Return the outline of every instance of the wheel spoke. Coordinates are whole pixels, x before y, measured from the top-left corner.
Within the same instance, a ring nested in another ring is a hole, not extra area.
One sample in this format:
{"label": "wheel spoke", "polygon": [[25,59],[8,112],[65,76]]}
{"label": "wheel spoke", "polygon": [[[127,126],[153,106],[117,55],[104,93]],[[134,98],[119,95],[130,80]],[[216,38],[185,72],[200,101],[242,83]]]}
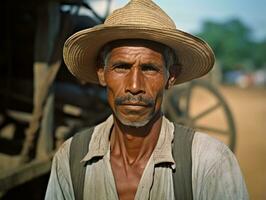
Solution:
{"label": "wheel spoke", "polygon": [[198,129],[202,131],[208,131],[213,133],[224,134],[222,135],[227,135],[230,133],[227,131],[211,127],[201,126],[194,126],[195,129]]}
{"label": "wheel spoke", "polygon": [[185,125],[186,125],[188,120],[184,117],[183,117],[180,115],[178,113],[173,103],[167,103],[165,106],[165,112],[169,114],[171,120],[177,123],[179,123]]}
{"label": "wheel spoke", "polygon": [[220,101],[219,103],[218,101],[217,103],[204,111],[192,118],[193,123],[194,122],[203,117],[207,115],[211,112],[220,107],[221,105]]}

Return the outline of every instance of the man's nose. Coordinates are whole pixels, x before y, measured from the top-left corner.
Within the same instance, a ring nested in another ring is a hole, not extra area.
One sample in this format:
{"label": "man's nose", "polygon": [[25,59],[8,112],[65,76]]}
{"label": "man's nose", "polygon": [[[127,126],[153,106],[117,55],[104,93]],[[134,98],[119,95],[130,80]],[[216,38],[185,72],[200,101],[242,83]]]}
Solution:
{"label": "man's nose", "polygon": [[131,68],[130,72],[127,76],[126,83],[125,92],[128,92],[134,95],[140,94],[141,93],[145,93],[144,84],[144,75],[143,75],[141,70],[137,68]]}

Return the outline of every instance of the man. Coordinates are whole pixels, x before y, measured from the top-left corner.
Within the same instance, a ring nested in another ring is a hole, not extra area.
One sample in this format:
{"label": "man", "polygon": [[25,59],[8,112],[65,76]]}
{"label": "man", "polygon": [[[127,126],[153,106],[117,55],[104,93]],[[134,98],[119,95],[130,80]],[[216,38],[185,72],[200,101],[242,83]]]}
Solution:
{"label": "man", "polygon": [[[214,61],[214,56],[209,46],[203,41],[193,36],[176,29],[172,20],[156,4],[149,0],[132,0],[124,7],[113,12],[106,20],[104,24],[76,33],[67,40],[64,47],[64,60],[70,71],[79,79],[83,81],[100,84],[106,87],[108,101],[113,113],[106,121],[77,135],[80,140],[71,138],[64,143],[55,155],[46,195],[46,199],[144,199],[248,199],[247,190],[236,159],[229,149],[223,144],[205,134],[193,131],[177,125],[167,120],[163,115],[161,108],[164,92],[175,84],[182,83],[203,76],[212,68]],[[85,173],[79,173],[79,164]],[[85,143],[85,151],[84,156],[80,153],[84,148]]]}

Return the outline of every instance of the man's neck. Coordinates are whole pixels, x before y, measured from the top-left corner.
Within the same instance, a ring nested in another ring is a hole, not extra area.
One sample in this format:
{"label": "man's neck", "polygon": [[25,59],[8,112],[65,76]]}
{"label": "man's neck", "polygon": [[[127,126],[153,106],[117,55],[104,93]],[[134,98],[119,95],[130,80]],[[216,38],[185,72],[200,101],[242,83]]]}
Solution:
{"label": "man's neck", "polygon": [[163,115],[159,114],[153,118],[148,124],[142,127],[138,127],[126,126],[122,124],[116,119],[114,119],[114,126],[112,130],[111,137],[111,154],[116,157],[117,156],[122,157],[126,165],[132,166],[135,164],[146,163],[153,151],[157,143],[159,137],[162,121],[162,116]]}
{"label": "man's neck", "polygon": [[162,117],[160,113],[153,118],[147,125],[139,128],[135,127],[126,126],[122,124],[114,117],[114,125],[112,131],[110,140],[111,148],[111,158],[110,156],[111,165],[116,185],[117,192],[120,199],[134,199],[138,186],[144,170],[153,151],[157,143],[159,137],[162,121]]}

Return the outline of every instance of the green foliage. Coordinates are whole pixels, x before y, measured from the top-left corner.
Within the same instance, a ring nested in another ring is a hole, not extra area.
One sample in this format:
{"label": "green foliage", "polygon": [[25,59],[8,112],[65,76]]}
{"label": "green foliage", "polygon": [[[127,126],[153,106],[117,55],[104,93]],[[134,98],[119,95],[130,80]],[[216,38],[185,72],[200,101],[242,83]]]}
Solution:
{"label": "green foliage", "polygon": [[255,66],[258,68],[260,67],[258,66],[265,66],[266,64],[266,39],[260,42],[254,43],[253,48],[252,50],[256,53],[252,54],[252,58],[254,61]]}
{"label": "green foliage", "polygon": [[266,63],[266,58],[265,54],[266,50],[266,40],[260,42],[256,42],[252,40],[251,35],[252,33],[250,29],[238,19],[234,19],[221,23],[210,21],[206,21],[203,25],[202,32],[197,35],[207,41],[214,50],[216,57],[220,62],[223,70],[224,71],[239,69],[248,70],[252,70],[263,67]]}

